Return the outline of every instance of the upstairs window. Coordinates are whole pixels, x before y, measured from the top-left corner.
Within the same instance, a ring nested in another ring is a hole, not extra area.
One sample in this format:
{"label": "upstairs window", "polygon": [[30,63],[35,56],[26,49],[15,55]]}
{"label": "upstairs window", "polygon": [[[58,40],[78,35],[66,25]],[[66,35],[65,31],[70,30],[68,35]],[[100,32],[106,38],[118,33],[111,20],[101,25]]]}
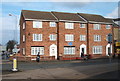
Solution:
{"label": "upstairs window", "polygon": [[101,35],[94,35],[94,41],[101,41]]}
{"label": "upstairs window", "polygon": [[85,41],[86,39],[86,35],[80,35],[80,41]]}
{"label": "upstairs window", "polygon": [[23,42],[25,42],[25,35],[23,35]]}
{"label": "upstairs window", "polygon": [[101,25],[99,24],[94,24],[94,30],[100,30],[101,29]]}
{"label": "upstairs window", "polygon": [[50,22],[50,27],[56,27],[56,22]]}
{"label": "upstairs window", "polygon": [[106,25],[106,29],[110,29],[111,27],[111,25]]}
{"label": "upstairs window", "polygon": [[23,22],[23,29],[25,29],[25,22]]}
{"label": "upstairs window", "polygon": [[80,28],[85,28],[86,26],[86,24],[80,24]]}
{"label": "upstairs window", "polygon": [[25,54],[25,48],[22,48],[22,52],[24,56]]}
{"label": "upstairs window", "polygon": [[51,39],[49,40],[55,41],[56,39],[56,34],[50,34],[49,38]]}
{"label": "upstairs window", "polygon": [[65,23],[65,29],[74,29],[74,23]]}
{"label": "upstairs window", "polygon": [[74,35],[70,34],[66,34],[65,37],[65,41],[74,41]]}
{"label": "upstairs window", "polygon": [[42,22],[40,21],[33,21],[33,28],[42,28]]}
{"label": "upstairs window", "polygon": [[33,34],[33,41],[42,41],[42,34]]}

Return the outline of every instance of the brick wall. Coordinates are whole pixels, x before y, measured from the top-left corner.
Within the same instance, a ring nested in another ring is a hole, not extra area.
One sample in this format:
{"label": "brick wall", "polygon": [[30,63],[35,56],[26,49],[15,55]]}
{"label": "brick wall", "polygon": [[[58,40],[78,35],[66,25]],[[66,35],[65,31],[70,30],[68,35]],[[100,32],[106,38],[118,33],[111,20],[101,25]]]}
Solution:
{"label": "brick wall", "polygon": [[[106,56],[106,46],[108,43],[108,41],[106,41],[106,35],[107,35],[112,32],[112,26],[111,29],[106,29],[106,25],[105,24],[101,24],[101,29],[99,30],[94,30],[93,28],[93,24],[89,24],[89,54],[92,54],[93,58],[94,57],[100,56],[98,57],[102,56]],[[102,54],[98,54],[97,56],[97,54],[93,54],[93,48],[92,47],[95,46],[102,46]],[[101,35],[101,41],[96,41],[95,43],[94,39],[94,35]]]}

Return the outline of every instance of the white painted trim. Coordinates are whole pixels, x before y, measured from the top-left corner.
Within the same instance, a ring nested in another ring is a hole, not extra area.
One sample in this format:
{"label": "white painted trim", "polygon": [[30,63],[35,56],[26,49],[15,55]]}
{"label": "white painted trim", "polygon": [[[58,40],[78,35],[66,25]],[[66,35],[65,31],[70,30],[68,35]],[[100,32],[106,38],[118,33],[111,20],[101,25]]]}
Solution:
{"label": "white painted trim", "polygon": [[[57,45],[53,44],[51,46],[50,44],[49,53],[50,51],[50,56],[55,56],[55,59],[57,59]],[[52,52],[52,48],[54,48],[54,53],[55,51],[54,55]]]}
{"label": "white painted trim", "polygon": [[101,22],[91,21],[87,21],[90,23],[95,23],[104,24],[108,24],[112,25],[113,23]]}
{"label": "white painted trim", "polygon": [[[110,44],[107,44],[106,47],[106,56],[110,56],[108,54],[108,47],[110,47]],[[112,44],[111,46],[111,54],[112,52]]]}
{"label": "white painted trim", "polygon": [[84,23],[88,23],[84,21],[78,21],[66,20],[60,20],[58,21],[69,22],[77,22],[81,23],[79,22]]}
{"label": "white painted trim", "polygon": [[27,19],[27,18],[24,20],[29,20],[34,21],[32,20],[39,21],[52,21],[57,22],[57,20],[48,20],[36,19]]}
{"label": "white painted trim", "polygon": [[84,54],[87,54],[87,49],[85,44],[81,44],[83,45],[80,45],[80,55],[81,57],[82,48],[84,48]]}

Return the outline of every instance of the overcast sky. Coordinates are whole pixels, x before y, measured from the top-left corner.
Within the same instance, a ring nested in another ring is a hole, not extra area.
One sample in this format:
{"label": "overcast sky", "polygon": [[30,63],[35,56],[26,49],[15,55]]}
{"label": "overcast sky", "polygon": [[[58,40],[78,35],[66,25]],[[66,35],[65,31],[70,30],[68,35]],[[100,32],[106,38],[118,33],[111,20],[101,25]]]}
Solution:
{"label": "overcast sky", "polygon": [[[69,0],[65,0],[67,2],[63,2],[64,0],[43,0],[44,2],[37,0],[27,0],[26,2],[23,0],[16,0],[18,1],[12,0],[13,1],[8,0],[4,0],[4,2],[3,0],[1,4],[0,2],[0,19],[3,19],[0,22],[0,24],[2,24],[0,28],[0,36],[1,34],[0,39],[3,39],[1,40],[0,40],[0,44],[6,44],[7,41],[10,40],[14,39],[14,31],[16,24],[16,20],[15,16],[17,16],[17,23],[19,23],[19,21],[21,10],[29,10],[46,11],[52,11],[65,12],[82,13],[97,14],[101,15],[105,17],[112,18],[117,18],[118,16],[118,1],[120,0],[100,0],[99,2],[95,0],[76,0],[77,2],[74,2],[75,0],[70,0],[68,1],[72,1],[70,2],[67,1]],[[19,43],[19,25],[16,26],[18,26],[17,29],[17,37],[18,35],[17,39]],[[9,16],[8,14],[10,13],[14,15],[13,16]],[[106,1],[108,2],[103,2]]]}

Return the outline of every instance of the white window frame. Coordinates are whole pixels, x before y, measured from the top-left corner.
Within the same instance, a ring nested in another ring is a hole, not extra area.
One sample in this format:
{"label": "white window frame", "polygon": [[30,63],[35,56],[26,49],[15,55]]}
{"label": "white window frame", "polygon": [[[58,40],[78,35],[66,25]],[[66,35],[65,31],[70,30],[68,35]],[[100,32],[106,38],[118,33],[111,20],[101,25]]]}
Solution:
{"label": "white window frame", "polygon": [[86,24],[84,24],[80,23],[80,28],[85,28],[86,26]]}
{"label": "white window frame", "polygon": [[50,27],[56,27],[56,22],[50,22],[49,25],[50,23]]}
{"label": "white window frame", "polygon": [[108,35],[106,35],[106,41],[108,41]]}
{"label": "white window frame", "polygon": [[38,46],[36,47],[31,47],[31,55],[37,55],[39,51],[40,54],[38,55],[44,55],[44,47],[42,46]]}
{"label": "white window frame", "polygon": [[23,22],[23,29],[25,29],[25,22]]}
{"label": "white window frame", "polygon": [[57,37],[57,35],[55,34],[50,34],[49,37],[51,41],[55,41]]}
{"label": "white window frame", "polygon": [[25,42],[25,35],[23,35],[23,42]]}
{"label": "white window frame", "polygon": [[74,35],[72,34],[65,34],[65,41],[74,41]]}
{"label": "white window frame", "polygon": [[100,30],[101,28],[101,24],[94,24],[93,23],[94,27],[93,26],[94,30]]}
{"label": "white window frame", "polygon": [[86,35],[80,35],[80,41],[86,41]]}
{"label": "white window frame", "polygon": [[93,46],[93,54],[102,54],[102,46]]}
{"label": "white window frame", "polygon": [[111,29],[111,25],[106,25],[106,29]]}
{"label": "white window frame", "polygon": [[101,35],[94,35],[94,41],[101,41]]}
{"label": "white window frame", "polygon": [[42,28],[42,21],[33,21],[33,28]]}
{"label": "white window frame", "polygon": [[22,52],[24,56],[25,54],[25,48],[22,48]]}
{"label": "white window frame", "polygon": [[42,41],[42,34],[33,34],[33,41]]}
{"label": "white window frame", "polygon": [[68,46],[64,46],[64,54],[67,55],[74,55],[75,53],[75,47]]}
{"label": "white window frame", "polygon": [[74,29],[74,23],[69,23],[71,22],[67,23],[69,22],[65,22],[65,29]]}

